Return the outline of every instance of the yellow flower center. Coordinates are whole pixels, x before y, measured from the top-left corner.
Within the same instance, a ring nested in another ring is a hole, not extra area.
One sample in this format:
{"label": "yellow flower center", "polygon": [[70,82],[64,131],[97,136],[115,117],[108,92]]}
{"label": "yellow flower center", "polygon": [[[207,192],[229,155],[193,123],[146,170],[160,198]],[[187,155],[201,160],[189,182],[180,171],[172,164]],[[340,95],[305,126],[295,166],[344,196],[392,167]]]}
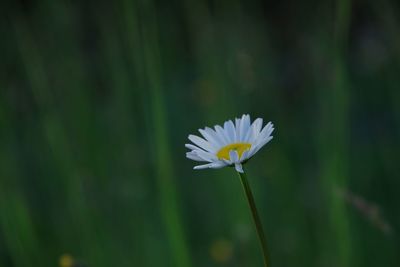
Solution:
{"label": "yellow flower center", "polygon": [[222,148],[218,151],[216,155],[219,159],[223,159],[230,160],[230,157],[229,152],[232,150],[236,150],[240,159],[243,153],[251,148],[251,144],[249,143],[232,143],[234,144],[230,144]]}

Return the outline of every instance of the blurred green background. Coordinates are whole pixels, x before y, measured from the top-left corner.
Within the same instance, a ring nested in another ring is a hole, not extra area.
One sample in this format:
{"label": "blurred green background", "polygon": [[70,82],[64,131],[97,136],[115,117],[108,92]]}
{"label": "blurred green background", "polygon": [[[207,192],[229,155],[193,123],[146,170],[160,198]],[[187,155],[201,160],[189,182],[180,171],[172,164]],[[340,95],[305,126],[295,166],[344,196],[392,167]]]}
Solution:
{"label": "blurred green background", "polygon": [[398,1],[333,1],[185,0],[181,1],[129,0],[103,1],[20,0],[1,2],[0,10],[0,266],[9,267],[68,265],[66,258],[70,255],[76,264],[90,267],[159,266],[189,267],[206,266],[262,266],[262,260],[255,232],[239,180],[233,169],[193,171],[195,163],[185,158],[187,136],[202,127],[215,125],[246,113],[275,123],[274,139],[246,167],[266,232],[272,267],[299,266],[309,267],[400,266],[399,215],[400,75],[400,5]]}

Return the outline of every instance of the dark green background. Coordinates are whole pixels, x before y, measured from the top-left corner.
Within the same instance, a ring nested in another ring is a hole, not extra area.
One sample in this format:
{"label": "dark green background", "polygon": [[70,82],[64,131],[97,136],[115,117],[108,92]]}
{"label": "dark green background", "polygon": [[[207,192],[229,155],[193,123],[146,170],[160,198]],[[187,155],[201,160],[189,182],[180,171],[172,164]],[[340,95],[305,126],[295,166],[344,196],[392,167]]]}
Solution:
{"label": "dark green background", "polygon": [[255,232],[239,180],[233,169],[193,171],[195,163],[185,158],[187,136],[202,127],[215,125],[245,113],[275,123],[274,139],[245,166],[266,231],[272,267],[370,267],[400,267],[399,215],[400,55],[400,4],[396,1],[317,1],[197,0],[35,1],[2,1],[0,10],[0,266],[8,267],[41,266],[57,266],[61,255],[67,253],[88,267],[161,266],[187,267],[216,266],[261,266],[262,262]]}

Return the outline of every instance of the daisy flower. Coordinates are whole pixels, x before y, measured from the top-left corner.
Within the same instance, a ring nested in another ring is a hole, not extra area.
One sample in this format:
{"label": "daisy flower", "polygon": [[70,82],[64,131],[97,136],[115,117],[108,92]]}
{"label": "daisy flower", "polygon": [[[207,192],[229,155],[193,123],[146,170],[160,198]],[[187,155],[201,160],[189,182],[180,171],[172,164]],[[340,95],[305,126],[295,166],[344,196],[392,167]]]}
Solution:
{"label": "daisy flower", "polygon": [[192,151],[186,153],[187,158],[201,162],[207,162],[206,164],[195,166],[194,169],[217,168],[221,168],[227,166],[234,166],[239,173],[244,173],[242,165],[253,156],[274,137],[270,135],[274,130],[272,122],[267,123],[262,129],[263,121],[260,117],[251,124],[250,115],[244,115],[240,118],[236,118],[235,123],[231,120],[225,122],[223,126],[215,125],[214,129],[207,127],[203,129],[198,129],[203,138],[196,135],[189,135],[189,140],[194,144],[186,144],[185,146]]}

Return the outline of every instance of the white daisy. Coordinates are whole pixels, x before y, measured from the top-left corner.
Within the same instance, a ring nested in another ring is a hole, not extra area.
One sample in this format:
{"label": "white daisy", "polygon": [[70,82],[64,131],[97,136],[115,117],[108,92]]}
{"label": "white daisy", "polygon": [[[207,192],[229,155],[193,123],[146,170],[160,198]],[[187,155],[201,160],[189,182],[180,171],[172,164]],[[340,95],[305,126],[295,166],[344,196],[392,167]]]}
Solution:
{"label": "white daisy", "polygon": [[251,125],[249,115],[243,115],[242,118],[236,118],[234,123],[230,120],[225,122],[223,127],[216,125],[213,129],[208,127],[198,130],[204,138],[194,135],[189,135],[189,140],[194,144],[186,144],[185,146],[192,151],[186,153],[187,158],[197,161],[204,162],[208,162],[207,164],[195,166],[194,169],[217,168],[221,168],[227,166],[234,166],[238,172],[243,173],[243,169],[242,165],[256,153],[274,137],[270,135],[274,129],[271,121],[262,129],[263,120],[260,118],[256,119]]}

